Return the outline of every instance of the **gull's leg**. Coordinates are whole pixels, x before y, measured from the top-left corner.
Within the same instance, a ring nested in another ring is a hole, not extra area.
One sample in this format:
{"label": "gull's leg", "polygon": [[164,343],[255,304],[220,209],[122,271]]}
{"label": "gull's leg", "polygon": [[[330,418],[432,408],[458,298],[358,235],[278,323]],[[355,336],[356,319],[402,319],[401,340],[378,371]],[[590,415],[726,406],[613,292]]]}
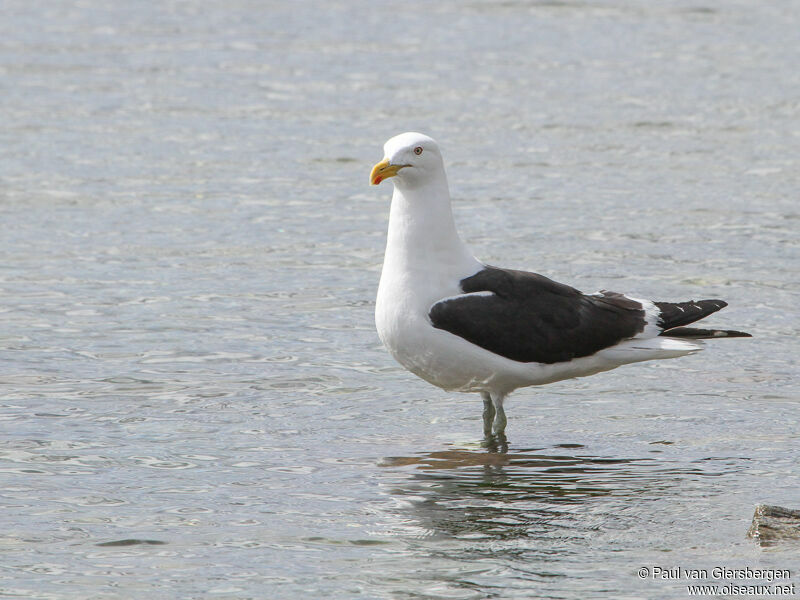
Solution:
{"label": "gull's leg", "polygon": [[505,434],[504,434],[507,422],[505,412],[503,406],[503,402],[505,398],[505,394],[492,394],[491,399],[494,409],[494,419],[492,428],[494,435],[498,437],[498,439],[505,439]]}
{"label": "gull's leg", "polygon": [[483,424],[484,434],[487,439],[492,435],[492,426],[495,416],[496,411],[491,396],[488,392],[481,392],[481,396],[484,404],[483,415]]}

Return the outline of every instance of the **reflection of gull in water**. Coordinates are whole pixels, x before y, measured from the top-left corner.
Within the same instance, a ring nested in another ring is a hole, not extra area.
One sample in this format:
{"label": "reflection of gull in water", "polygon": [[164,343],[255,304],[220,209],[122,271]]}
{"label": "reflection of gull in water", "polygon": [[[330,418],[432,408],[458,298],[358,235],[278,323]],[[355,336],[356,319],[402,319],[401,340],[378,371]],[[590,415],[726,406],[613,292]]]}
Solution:
{"label": "reflection of gull in water", "polygon": [[416,467],[410,480],[392,487],[392,495],[409,507],[424,535],[477,539],[507,540],[511,539],[587,535],[593,527],[589,514],[609,524],[623,520],[622,514],[637,510],[630,499],[646,501],[685,493],[686,481],[723,474],[718,470],[708,470],[708,461],[681,465],[654,458],[613,458],[580,454],[581,445],[567,444],[548,450],[533,449],[499,453],[461,449],[444,450],[412,456],[387,458],[381,464],[386,467]]}
{"label": "reflection of gull in water", "polygon": [[539,454],[537,449],[512,452],[478,452],[465,449],[453,449],[433,452],[413,457],[394,457],[383,460],[382,466],[397,466],[416,465],[419,470],[414,475],[414,480],[440,483],[440,499],[447,499],[454,493],[461,499],[469,495],[476,498],[497,500],[505,502],[538,499],[554,502],[577,502],[590,497],[617,493],[622,483],[629,479],[639,479],[635,469],[653,463],[654,459],[609,458],[563,454]]}
{"label": "reflection of gull in water", "polygon": [[[579,444],[560,445],[506,452],[490,452],[453,447],[439,451],[385,459],[381,477],[385,494],[383,535],[396,541],[393,557],[401,556],[417,594],[397,594],[401,597],[464,599],[501,598],[542,598],[633,597],[608,588],[608,582],[622,577],[626,591],[636,583],[635,572],[626,570],[640,560],[658,562],[674,555],[662,553],[705,544],[691,526],[686,534],[664,535],[681,523],[678,531],[687,531],[686,519],[699,528],[718,527],[702,509],[721,489],[717,477],[742,471],[748,459],[732,457],[667,458],[658,446],[641,457],[598,456]],[[653,588],[644,588],[634,597],[652,597]],[[395,569],[391,583],[399,581]],[[709,538],[705,546],[719,542]]]}

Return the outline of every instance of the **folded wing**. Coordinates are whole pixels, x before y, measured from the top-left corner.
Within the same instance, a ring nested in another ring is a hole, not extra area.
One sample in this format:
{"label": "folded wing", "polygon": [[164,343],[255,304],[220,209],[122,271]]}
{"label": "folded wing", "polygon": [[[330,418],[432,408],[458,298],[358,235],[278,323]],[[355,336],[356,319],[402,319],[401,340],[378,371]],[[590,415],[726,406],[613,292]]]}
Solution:
{"label": "folded wing", "polygon": [[646,324],[645,310],[640,302],[610,291],[588,296],[569,286],[555,282],[539,274],[491,267],[487,267],[460,282],[465,294],[440,300],[430,308],[429,317],[434,327],[445,330],[485,349],[515,361],[551,364],[591,355],[605,348],[613,346],[642,332]]}

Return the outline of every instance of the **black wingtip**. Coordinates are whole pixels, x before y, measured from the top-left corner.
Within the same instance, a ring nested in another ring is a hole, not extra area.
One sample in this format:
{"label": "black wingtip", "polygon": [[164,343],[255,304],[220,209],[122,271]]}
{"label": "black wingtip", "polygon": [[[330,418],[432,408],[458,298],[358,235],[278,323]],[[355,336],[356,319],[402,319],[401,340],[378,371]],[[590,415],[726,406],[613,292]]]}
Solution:
{"label": "black wingtip", "polygon": [[727,302],[719,299],[704,299],[704,300],[681,302],[654,302],[660,312],[658,321],[658,325],[665,331],[691,324],[706,317],[711,314],[716,312],[727,306]]}

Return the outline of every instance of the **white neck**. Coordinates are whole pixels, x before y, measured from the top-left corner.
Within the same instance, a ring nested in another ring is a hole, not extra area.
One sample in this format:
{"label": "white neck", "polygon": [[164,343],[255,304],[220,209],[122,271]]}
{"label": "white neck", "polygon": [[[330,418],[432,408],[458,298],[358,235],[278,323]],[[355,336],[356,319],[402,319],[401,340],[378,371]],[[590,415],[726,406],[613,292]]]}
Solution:
{"label": "white neck", "polygon": [[398,272],[420,271],[431,274],[434,270],[440,275],[468,275],[475,271],[480,264],[471,254],[458,235],[453,218],[449,191],[446,176],[443,169],[430,178],[426,178],[424,182],[405,182],[399,179],[395,180],[395,187],[391,205],[384,271],[388,269]]}

